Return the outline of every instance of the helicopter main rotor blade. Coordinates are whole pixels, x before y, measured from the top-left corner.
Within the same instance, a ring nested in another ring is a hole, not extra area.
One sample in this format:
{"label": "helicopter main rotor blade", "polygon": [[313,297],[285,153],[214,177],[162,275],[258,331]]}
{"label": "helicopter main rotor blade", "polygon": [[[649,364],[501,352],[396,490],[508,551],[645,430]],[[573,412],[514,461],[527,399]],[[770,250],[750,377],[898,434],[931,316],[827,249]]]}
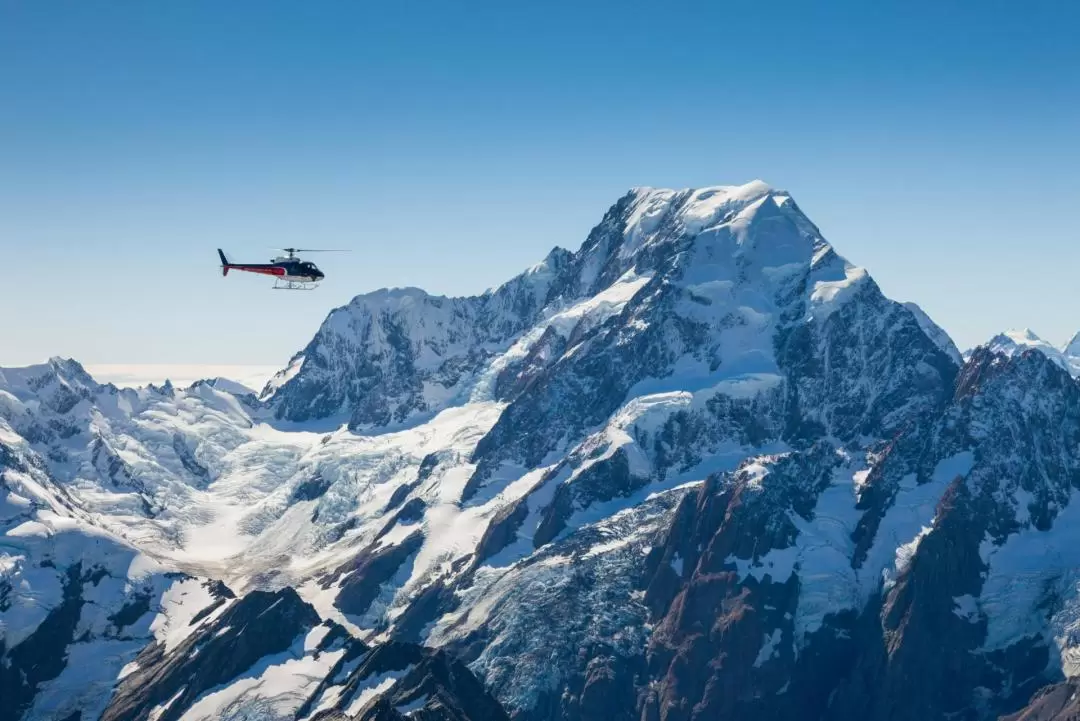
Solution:
{"label": "helicopter main rotor blade", "polygon": [[271,249],[292,253],[322,252],[352,252],[351,249],[314,249],[292,248],[273,248]]}

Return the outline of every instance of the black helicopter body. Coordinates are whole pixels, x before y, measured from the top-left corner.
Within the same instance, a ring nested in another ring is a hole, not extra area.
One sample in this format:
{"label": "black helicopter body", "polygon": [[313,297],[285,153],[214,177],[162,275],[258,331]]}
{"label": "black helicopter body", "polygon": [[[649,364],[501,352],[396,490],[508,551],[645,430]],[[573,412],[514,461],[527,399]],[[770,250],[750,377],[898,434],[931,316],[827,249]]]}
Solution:
{"label": "black helicopter body", "polygon": [[251,264],[245,263],[234,263],[229,260],[222,249],[218,249],[223,276],[227,276],[229,271],[233,270],[270,276],[275,279],[274,288],[295,290],[304,289],[313,289],[319,281],[325,278],[325,274],[313,263],[296,257],[297,252],[333,252],[324,250],[308,249],[283,248],[287,255],[274,258],[268,263]]}

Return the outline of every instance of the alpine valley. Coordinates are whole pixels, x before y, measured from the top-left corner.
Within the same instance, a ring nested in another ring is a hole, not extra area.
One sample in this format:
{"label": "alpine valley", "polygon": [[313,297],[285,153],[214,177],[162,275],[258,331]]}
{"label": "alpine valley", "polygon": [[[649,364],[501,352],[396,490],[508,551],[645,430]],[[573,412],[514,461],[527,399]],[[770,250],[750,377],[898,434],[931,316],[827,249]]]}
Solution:
{"label": "alpine valley", "polygon": [[577,252],[556,248],[539,264],[482,296],[447,299],[410,288],[370,292],[331,312],[312,341],[258,394],[219,380],[128,389],[98,383],[71,359],[0,371],[0,721],[359,719],[367,721],[604,721],[1076,719],[1080,669],[1080,383],[1080,340],[1059,350],[1027,333],[1006,333],[964,355],[917,306],[886,298],[868,273],[839,256],[787,193],[755,183],[693,190],[635,189],[614,203]]}

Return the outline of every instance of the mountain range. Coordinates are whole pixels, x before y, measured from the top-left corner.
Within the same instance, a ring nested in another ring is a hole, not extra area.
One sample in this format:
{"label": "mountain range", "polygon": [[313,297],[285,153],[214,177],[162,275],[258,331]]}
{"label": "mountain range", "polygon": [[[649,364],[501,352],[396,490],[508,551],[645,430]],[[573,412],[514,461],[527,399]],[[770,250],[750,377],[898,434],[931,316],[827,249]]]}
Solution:
{"label": "mountain range", "polygon": [[259,394],[221,380],[127,388],[98,383],[75,360],[0,370],[0,721],[263,719],[631,721],[1075,718],[1080,630],[1080,340],[1059,350],[1028,332],[1006,332],[963,354],[917,305],[887,299],[868,272],[839,256],[788,193],[757,182],[692,190],[633,189],[611,207],[576,252],[557,248],[538,264],[484,295],[449,299],[412,288],[370,292],[331,312],[313,338]]}

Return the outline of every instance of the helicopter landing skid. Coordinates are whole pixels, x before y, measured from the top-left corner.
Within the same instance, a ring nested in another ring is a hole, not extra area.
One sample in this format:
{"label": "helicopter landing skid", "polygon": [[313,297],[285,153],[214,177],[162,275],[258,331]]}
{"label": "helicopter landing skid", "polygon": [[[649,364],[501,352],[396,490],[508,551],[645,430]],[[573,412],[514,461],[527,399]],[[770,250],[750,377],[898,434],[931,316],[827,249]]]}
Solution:
{"label": "helicopter landing skid", "polygon": [[284,281],[276,280],[273,289],[294,290],[313,290],[318,287],[318,283],[304,283],[292,281]]}

